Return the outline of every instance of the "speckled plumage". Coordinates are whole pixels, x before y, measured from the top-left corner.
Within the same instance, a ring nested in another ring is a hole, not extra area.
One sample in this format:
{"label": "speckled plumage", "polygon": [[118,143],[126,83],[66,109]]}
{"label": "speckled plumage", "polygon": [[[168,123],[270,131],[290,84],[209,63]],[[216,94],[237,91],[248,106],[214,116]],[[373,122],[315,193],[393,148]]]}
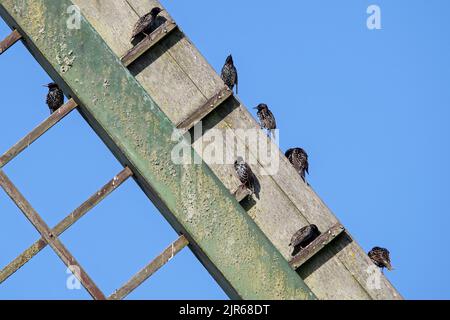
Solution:
{"label": "speckled plumage", "polygon": [[49,91],[46,98],[46,104],[48,105],[51,114],[53,113],[61,107],[64,103],[64,96],[63,92],[58,86],[56,83],[50,83],[45,87],[49,87]]}
{"label": "speckled plumage", "polygon": [[135,25],[132,33],[131,42],[132,42],[139,36],[146,36],[150,34],[157,29],[158,25],[157,24],[157,18],[159,14],[164,10],[158,7],[154,7],[150,12],[145,15],[141,17]]}
{"label": "speckled plumage", "polygon": [[238,177],[243,186],[253,193],[255,193],[255,177],[249,165],[240,157],[234,162],[234,167]]}
{"label": "speckled plumage", "polygon": [[236,94],[238,94],[238,75],[236,67],[234,65],[233,59],[231,55],[230,54],[227,58],[224,66],[221,73],[221,77],[224,82],[230,89],[231,90],[233,90],[236,85]]}
{"label": "speckled plumage", "polygon": [[321,233],[316,225],[312,224],[313,225],[309,225],[302,228],[294,234],[289,245],[289,246],[293,247],[292,257],[298,254],[301,250],[305,248],[310,244],[318,237],[319,237]]}
{"label": "speckled plumage", "polygon": [[304,182],[305,180],[306,182],[305,178],[307,172],[309,175],[309,167],[308,156],[306,152],[301,148],[293,148],[288,150],[285,154],[285,155],[300,175]]}
{"label": "speckled plumage", "polygon": [[260,104],[254,109],[257,109],[257,115],[260,121],[260,126],[264,129],[268,130],[269,134],[273,134],[274,136],[274,131],[277,127],[275,117],[266,104]]}
{"label": "speckled plumage", "polygon": [[368,255],[375,265],[381,268],[381,269],[386,268],[391,271],[392,270],[393,270],[390,259],[390,253],[387,249],[379,247],[374,247],[368,254]]}

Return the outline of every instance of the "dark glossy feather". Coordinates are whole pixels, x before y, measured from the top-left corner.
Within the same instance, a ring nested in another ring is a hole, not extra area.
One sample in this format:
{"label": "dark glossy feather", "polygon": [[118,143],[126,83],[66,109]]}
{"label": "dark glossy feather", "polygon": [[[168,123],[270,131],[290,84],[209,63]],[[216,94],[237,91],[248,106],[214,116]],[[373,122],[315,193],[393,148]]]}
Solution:
{"label": "dark glossy feather", "polygon": [[238,73],[236,68],[234,65],[233,59],[231,55],[227,57],[225,64],[221,72],[221,77],[224,82],[230,89],[231,90],[233,90],[236,85],[236,94],[238,94]]}
{"label": "dark glossy feather", "polygon": [[301,148],[292,148],[287,151],[285,155],[300,175],[305,182],[305,177],[307,172],[309,175],[309,167],[308,156],[306,152]]}
{"label": "dark glossy feather", "polygon": [[135,38],[141,35],[147,36],[148,35],[155,31],[158,26],[157,23],[157,17],[162,10],[160,8],[156,7],[152,9],[152,11],[148,13],[141,17],[135,25],[133,29],[131,40],[133,42]]}
{"label": "dark glossy feather", "polygon": [[53,83],[51,83],[46,86],[49,88],[49,91],[46,98],[46,104],[48,105],[51,114],[53,113],[61,107],[64,103],[64,96],[63,91],[59,88],[57,84]]}
{"label": "dark glossy feather", "polygon": [[255,177],[250,167],[247,163],[245,163],[243,159],[239,157],[235,162],[234,165],[235,170],[239,179],[243,186],[244,186],[253,193],[255,193]]}
{"label": "dark glossy feather", "polygon": [[391,263],[390,257],[390,253],[387,249],[379,247],[375,247],[367,254],[370,258],[374,263],[374,264],[383,269],[383,268],[387,268],[389,270],[393,270]]}
{"label": "dark glossy feather", "polygon": [[299,253],[302,249],[306,247],[313,242],[316,238],[320,236],[321,233],[316,225],[312,224],[313,225],[309,225],[302,228],[294,234],[289,245],[293,247],[294,249],[292,255],[293,256],[294,256]]}

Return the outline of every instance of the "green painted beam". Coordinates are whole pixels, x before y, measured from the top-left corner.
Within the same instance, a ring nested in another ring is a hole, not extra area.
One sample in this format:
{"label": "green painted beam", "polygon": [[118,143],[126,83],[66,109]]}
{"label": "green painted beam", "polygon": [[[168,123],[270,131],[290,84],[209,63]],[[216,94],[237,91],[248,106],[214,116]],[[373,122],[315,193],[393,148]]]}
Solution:
{"label": "green painted beam", "polygon": [[83,16],[79,29],[69,29],[66,22],[70,16],[67,11],[72,4],[70,0],[0,0],[0,13],[10,26],[19,30],[24,37],[25,44],[44,68],[80,105],[80,112],[122,163],[132,168],[137,181],[144,191],[177,231],[186,235],[193,251],[231,298],[256,299],[315,299],[314,295],[209,168],[206,164],[196,165],[174,165],[171,159],[171,151],[177,142],[170,140],[175,126],[159,108],[148,94],[128,71]]}

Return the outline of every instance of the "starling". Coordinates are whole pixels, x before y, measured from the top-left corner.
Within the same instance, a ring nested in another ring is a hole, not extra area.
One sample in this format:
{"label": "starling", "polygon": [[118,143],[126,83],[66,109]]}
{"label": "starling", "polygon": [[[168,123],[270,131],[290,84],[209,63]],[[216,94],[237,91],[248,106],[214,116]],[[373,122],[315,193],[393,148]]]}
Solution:
{"label": "starling", "polygon": [[243,157],[238,157],[234,164],[234,167],[239,179],[242,184],[241,186],[245,187],[246,188],[253,193],[255,193],[256,189],[256,178],[250,167],[242,158]]}
{"label": "starling", "polygon": [[230,89],[230,90],[234,90],[233,89],[236,84],[236,94],[238,94],[238,75],[236,67],[235,68],[232,56],[233,55],[229,55],[227,58],[224,66],[221,73],[221,77],[224,82]]}
{"label": "starling", "polygon": [[301,250],[305,248],[310,244],[318,237],[319,237],[321,233],[316,225],[312,224],[304,227],[294,234],[289,245],[293,247],[293,251],[291,255],[294,256],[298,254]]}
{"label": "starling", "polygon": [[260,124],[263,129],[267,129],[269,133],[269,135],[272,134],[275,136],[274,130],[276,129],[276,122],[275,118],[270,110],[266,104],[260,104],[254,109],[257,109],[257,115],[260,121]]}
{"label": "starling", "polygon": [[306,182],[305,177],[305,173],[309,173],[309,169],[308,156],[306,152],[301,148],[294,148],[288,150],[285,155],[294,167],[298,172],[304,181]]}
{"label": "starling", "polygon": [[49,91],[47,95],[46,102],[50,110],[51,115],[52,114],[64,104],[64,96],[63,92],[56,83],[48,83],[50,84],[44,86],[49,88]]}
{"label": "starling", "polygon": [[140,36],[147,36],[157,29],[158,25],[157,22],[157,18],[160,13],[165,10],[158,7],[154,7],[150,12],[140,18],[134,27],[131,39],[131,42],[134,42],[137,37]]}
{"label": "starling", "polygon": [[378,247],[374,247],[368,254],[368,255],[375,265],[382,269],[386,267],[389,271],[393,270],[390,259],[390,253],[387,249]]}

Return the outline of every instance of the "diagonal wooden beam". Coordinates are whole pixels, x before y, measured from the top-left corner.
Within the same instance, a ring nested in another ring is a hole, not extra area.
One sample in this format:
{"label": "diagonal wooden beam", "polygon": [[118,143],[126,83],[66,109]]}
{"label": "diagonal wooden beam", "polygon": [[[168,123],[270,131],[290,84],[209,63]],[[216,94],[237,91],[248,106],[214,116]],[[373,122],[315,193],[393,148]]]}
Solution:
{"label": "diagonal wooden beam", "polygon": [[125,285],[111,295],[108,299],[111,300],[119,300],[123,299],[155,273],[168,262],[177,254],[190,243],[188,241],[183,235],[179,239],[174,242],[167,248],[161,254],[129,280]]}
{"label": "diagonal wooden beam", "polygon": [[24,150],[27,148],[40,137],[52,127],[61,120],[73,110],[77,107],[76,102],[72,99],[62,106],[49,117],[23,138],[7,151],[0,157],[0,168],[2,168]]}
{"label": "diagonal wooden beam", "polygon": [[309,260],[320,251],[323,249],[340,234],[346,230],[340,223],[338,223],[322,234],[308,246],[302,250],[290,261],[290,265],[296,270],[297,269]]}
{"label": "diagonal wooden beam", "polygon": [[[179,234],[184,234],[189,238],[192,251],[231,298],[240,299],[314,299],[315,296],[252,219],[232,196],[229,191],[205,163],[197,164],[179,164],[173,153],[180,144],[172,138],[176,127],[150,95],[124,65],[84,16],[75,30],[67,28],[67,19],[60,18],[75,1],[69,0],[50,1],[40,0],[0,0],[0,14],[10,26],[17,26],[25,38],[28,49],[49,74],[63,86],[66,93],[74,97],[80,105],[79,111],[124,166],[128,166],[132,169],[138,184]],[[41,26],[53,31],[51,39],[42,37]],[[195,155],[194,148],[188,148],[183,154]],[[99,1],[86,1],[93,6],[103,6]],[[157,72],[158,77],[165,78],[164,73]]]}
{"label": "diagonal wooden beam", "polygon": [[104,295],[85,271],[72,255],[61,242],[36,211],[32,207],[29,203],[4,173],[1,169],[0,171],[0,185],[41,235],[43,239],[47,242],[68,268],[71,270],[77,270],[74,274],[94,299],[99,300],[103,300],[107,298]]}
{"label": "diagonal wooden beam", "polygon": [[156,29],[153,33],[149,35],[143,40],[134,47],[127,52],[121,59],[122,63],[127,67],[130,65],[146,52],[154,46],[164,38],[178,26],[174,21],[166,21],[165,23]]}
{"label": "diagonal wooden beam", "polygon": [[0,55],[4,53],[18,41],[22,38],[22,35],[16,30],[15,29],[12,33],[3,40],[0,43]]}
{"label": "diagonal wooden beam", "polygon": [[[59,223],[51,232],[57,237],[59,236],[98,204],[129,178],[132,176],[132,171],[128,168],[126,168],[112,179],[80,206]],[[20,255],[2,270],[0,272],[0,284],[2,283],[15,273],[42,250],[48,245],[44,238],[40,238]]]}

